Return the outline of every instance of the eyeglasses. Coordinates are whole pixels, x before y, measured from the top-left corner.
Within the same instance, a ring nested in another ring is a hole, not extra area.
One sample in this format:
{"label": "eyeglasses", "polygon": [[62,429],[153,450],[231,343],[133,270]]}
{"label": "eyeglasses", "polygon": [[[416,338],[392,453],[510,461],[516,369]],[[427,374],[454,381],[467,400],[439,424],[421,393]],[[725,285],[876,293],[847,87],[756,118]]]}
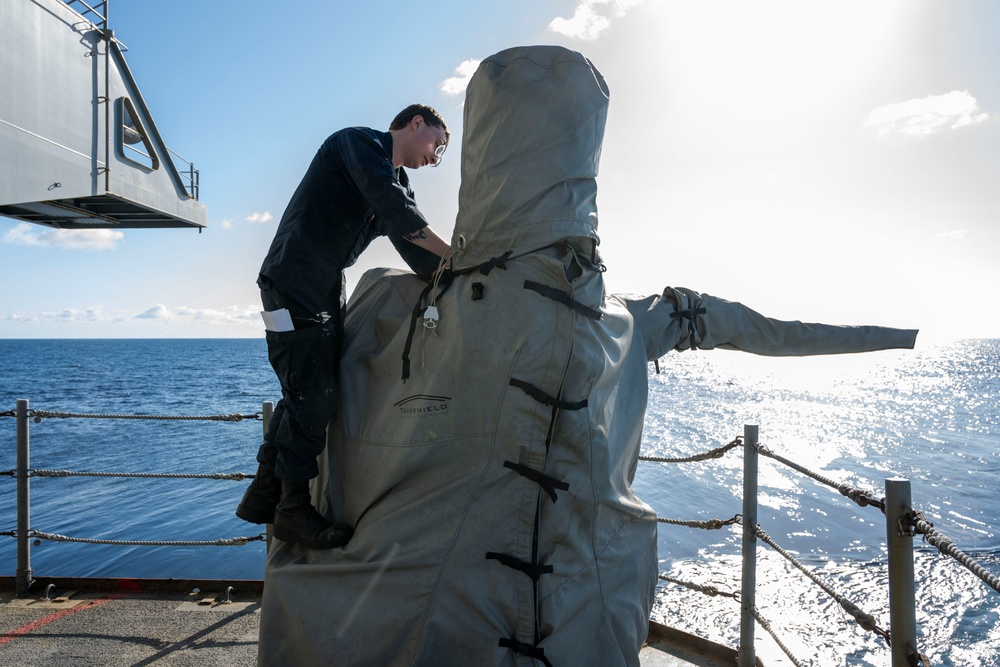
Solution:
{"label": "eyeglasses", "polygon": [[437,167],[441,163],[444,154],[447,148],[447,143],[443,143],[434,148],[434,156],[436,157],[436,161],[430,166]]}

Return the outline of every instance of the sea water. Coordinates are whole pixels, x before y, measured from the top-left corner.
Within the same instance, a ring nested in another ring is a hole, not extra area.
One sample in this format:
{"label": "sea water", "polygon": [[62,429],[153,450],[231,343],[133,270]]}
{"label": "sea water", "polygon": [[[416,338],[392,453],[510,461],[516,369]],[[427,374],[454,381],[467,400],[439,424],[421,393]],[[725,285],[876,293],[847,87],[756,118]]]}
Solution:
{"label": "sea water", "polygon": [[[887,477],[911,481],[914,508],[995,576],[1000,576],[1000,494],[1000,340],[968,340],[902,351],[806,358],[767,358],[727,351],[675,352],[661,359],[658,373],[651,363],[643,455],[680,458],[716,448],[743,434],[744,423],[759,425],[760,442],[771,451],[825,477],[882,496]],[[29,399],[30,409],[89,414],[200,416],[257,413],[280,393],[260,339],[213,340],[0,340],[0,413],[14,410],[17,399]],[[233,515],[247,481],[86,477],[31,478],[31,525],[34,530],[74,537],[139,541],[208,541],[260,535],[261,529]],[[873,507],[860,507],[834,490],[768,457],[759,461],[758,523],[776,542],[844,600],[874,617],[879,628],[889,629],[884,515]],[[208,473],[253,472],[263,423],[252,418],[237,422],[218,421],[46,418],[30,425],[31,469],[113,472]],[[755,606],[798,661],[816,665],[887,665],[890,653],[881,637],[861,629],[839,603],[769,546],[758,543]],[[672,578],[719,590],[711,597],[673,583],[660,584],[652,618],[735,647],[739,639],[740,525],[710,530],[659,524],[660,573]],[[1000,667],[1000,595],[959,564],[918,538],[914,539],[919,649],[937,666]],[[264,544],[258,540],[243,546],[120,546],[41,541],[30,552],[35,576],[254,579],[263,576]],[[633,488],[663,518],[674,520],[730,519],[742,512],[743,453],[738,447],[721,458],[699,463],[640,463]],[[0,476],[0,532],[16,528],[14,478]],[[0,417],[0,473],[15,469],[15,419]],[[768,665],[792,665],[759,624],[755,646]],[[8,577],[16,572],[15,540],[0,536],[0,564]]]}

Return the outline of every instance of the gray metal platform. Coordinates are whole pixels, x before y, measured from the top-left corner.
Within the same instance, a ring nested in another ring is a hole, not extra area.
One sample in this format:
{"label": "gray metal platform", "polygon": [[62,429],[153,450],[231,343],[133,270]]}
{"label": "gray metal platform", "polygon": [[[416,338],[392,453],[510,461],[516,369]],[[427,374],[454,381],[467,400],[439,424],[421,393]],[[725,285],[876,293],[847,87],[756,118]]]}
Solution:
{"label": "gray metal platform", "polygon": [[[0,577],[0,664],[24,667],[79,667],[204,666],[251,667],[257,664],[257,648],[263,581],[203,581],[53,578],[37,580],[29,597],[17,598],[12,577]],[[695,636],[651,622],[649,642],[640,655],[641,667],[730,667],[736,664],[736,651]],[[44,600],[49,584],[53,586]]]}

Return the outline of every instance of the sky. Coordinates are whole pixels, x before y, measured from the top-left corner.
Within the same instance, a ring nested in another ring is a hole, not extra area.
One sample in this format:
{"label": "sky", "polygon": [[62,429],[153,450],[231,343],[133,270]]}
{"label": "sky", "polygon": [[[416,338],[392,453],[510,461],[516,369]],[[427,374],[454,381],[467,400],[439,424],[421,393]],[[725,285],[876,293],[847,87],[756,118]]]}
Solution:
{"label": "sky", "polygon": [[[599,226],[607,292],[649,295],[677,285],[742,303],[777,319],[844,324],[876,324],[922,330],[917,344],[954,338],[1000,338],[995,292],[1000,283],[1000,39],[1000,3],[987,0],[780,1],[566,0],[483,3],[447,0],[434,3],[170,0],[111,0],[110,25],[127,48],[126,59],[165,143],[198,168],[208,223],[205,229],[66,231],[0,217],[0,338],[138,338],[263,337],[256,276],[285,205],[321,142],[341,127],[360,125],[385,129],[397,111],[417,100],[439,110],[454,136],[441,167],[409,172],[421,208],[438,234],[450,239],[457,213],[464,87],[481,59],[511,46],[554,43],[584,53],[604,75],[612,94],[598,180]],[[404,265],[386,239],[378,239],[347,274],[350,290],[367,268]]]}

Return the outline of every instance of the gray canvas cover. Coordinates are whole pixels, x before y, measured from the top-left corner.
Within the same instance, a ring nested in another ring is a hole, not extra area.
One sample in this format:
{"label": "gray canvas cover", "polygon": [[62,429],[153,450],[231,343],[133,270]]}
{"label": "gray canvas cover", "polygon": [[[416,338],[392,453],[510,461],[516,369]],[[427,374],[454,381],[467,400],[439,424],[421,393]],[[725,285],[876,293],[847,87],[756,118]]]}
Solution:
{"label": "gray canvas cover", "polygon": [[[725,348],[777,356],[851,352],[913,346],[915,332],[873,327],[843,327],[771,320],[743,306],[686,289],[669,288],[653,296],[606,296],[597,254],[596,176],[609,93],[603,78],[582,55],[557,47],[518,47],[485,59],[467,89],[459,214],[453,239],[455,275],[450,284],[429,287],[409,273],[384,268],[365,273],[348,305],[340,405],[312,492],[326,516],[354,526],[355,536],[345,548],[318,552],[276,541],[268,555],[259,644],[260,665],[637,665],[651,610],[657,573],[655,513],[631,492],[647,398],[648,361],[675,350]],[[434,329],[425,309],[432,303],[439,316]]]}

